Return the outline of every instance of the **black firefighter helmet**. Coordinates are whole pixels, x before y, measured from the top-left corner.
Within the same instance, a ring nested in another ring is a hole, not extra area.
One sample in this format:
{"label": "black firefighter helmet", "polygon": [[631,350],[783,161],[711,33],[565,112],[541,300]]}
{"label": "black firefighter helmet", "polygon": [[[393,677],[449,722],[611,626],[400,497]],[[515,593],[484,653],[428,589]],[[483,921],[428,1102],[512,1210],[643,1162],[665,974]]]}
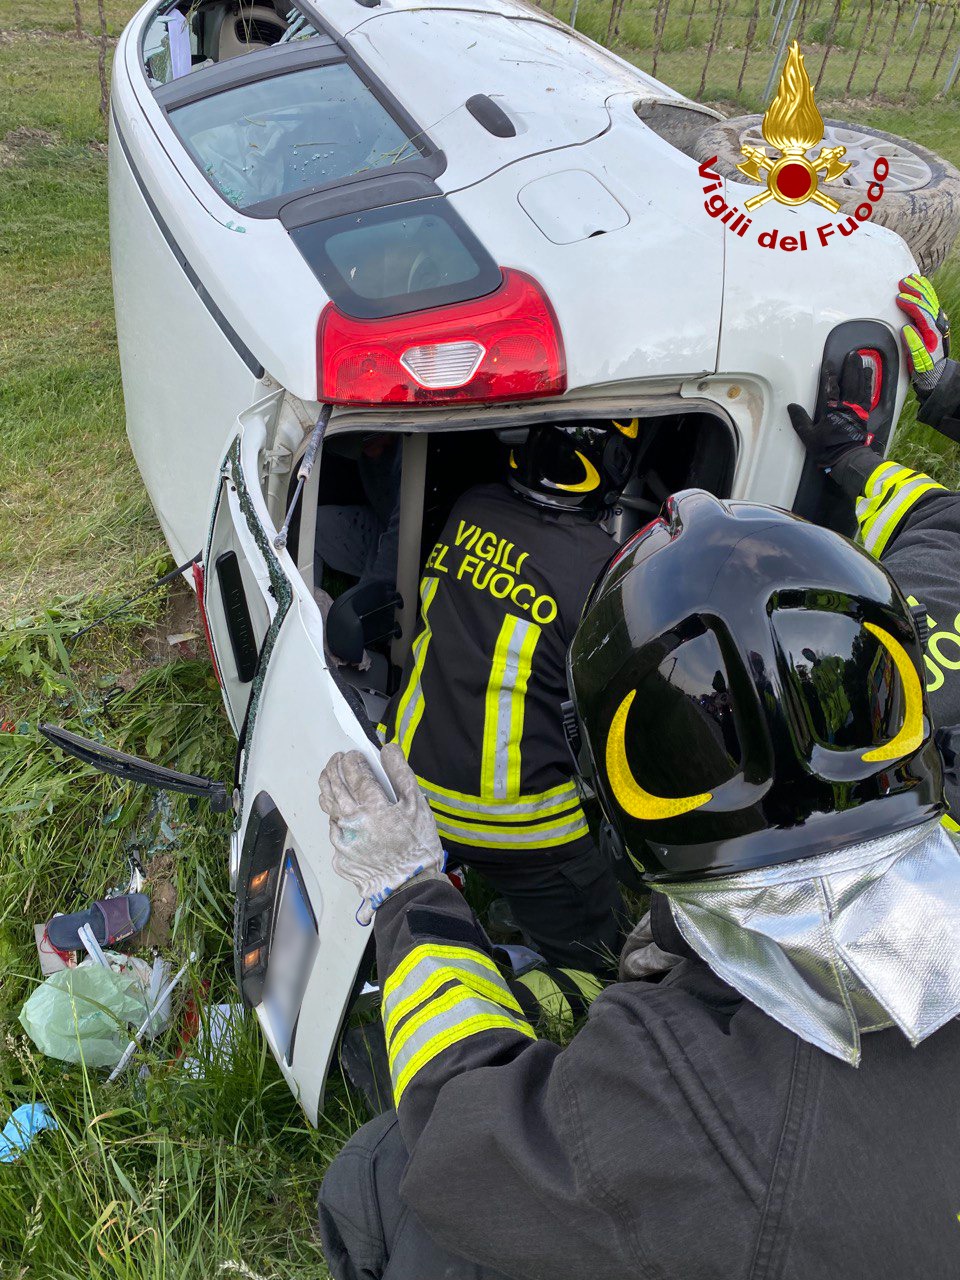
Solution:
{"label": "black firefighter helmet", "polygon": [[922,686],[922,649],[910,609],[885,569],[843,537],[774,508],[722,500],[692,489],[671,498],[665,513],[620,549],[592,591],[571,648],[568,675],[576,712],[579,768],[595,787],[609,821],[650,880],[697,878],[798,860],[911,826],[943,811],[941,770]]}
{"label": "black firefighter helmet", "polygon": [[538,425],[530,429],[525,439],[511,448],[507,476],[510,486],[527,499],[543,506],[579,511],[595,517],[616,502],[630,477],[634,455],[633,442],[638,438],[639,420],[626,418],[618,421],[597,419],[567,424]]}

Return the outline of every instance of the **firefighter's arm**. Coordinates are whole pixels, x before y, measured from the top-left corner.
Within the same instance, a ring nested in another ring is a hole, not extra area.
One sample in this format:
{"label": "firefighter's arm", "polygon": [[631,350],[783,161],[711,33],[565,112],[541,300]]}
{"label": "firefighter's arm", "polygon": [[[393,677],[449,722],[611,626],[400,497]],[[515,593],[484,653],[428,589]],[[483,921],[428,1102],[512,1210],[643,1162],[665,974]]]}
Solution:
{"label": "firefighter's arm", "polygon": [[327,764],[319,779],[320,803],[329,818],[334,870],[355,885],[361,900],[357,918],[366,923],[377,913],[378,970],[383,1000],[383,1014],[395,1099],[406,1102],[402,1113],[405,1136],[415,1134],[419,1116],[429,1114],[429,1096],[449,1076],[530,1044],[537,1038],[519,1002],[501,976],[485,938],[465,902],[442,873],[444,858],[432,813],[398,745],[387,744],[379,758],[393,793],[390,797],[361,752],[337,753]]}
{"label": "firefighter's arm", "polygon": [[[730,1172],[743,1158],[727,1130],[714,1132],[716,1106],[677,1040],[658,1018],[648,1027],[644,984],[618,984],[602,994],[567,1049],[532,1035],[492,966],[484,938],[466,904],[453,887],[436,882],[407,887],[378,910],[375,923],[384,1015],[400,1129],[410,1158],[400,1190],[404,1201],[438,1243],[485,1268],[523,1280],[649,1273],[650,1259],[630,1224],[637,1205],[658,1200],[677,1209],[676,1231],[702,1229],[702,1222],[736,1220],[746,1259],[756,1232],[751,1209],[741,1204],[742,1188]],[[763,1180],[756,1177],[755,1210],[763,1204]],[[691,1176],[704,1194],[689,1194]]]}
{"label": "firefighter's arm", "polygon": [[411,1150],[430,1117],[436,1095],[450,1079],[466,1071],[509,1061],[537,1044],[536,1033],[493,959],[489,942],[461,894],[446,880],[412,884],[390,898],[377,912],[375,928],[382,1014],[395,1101],[405,1142]]}

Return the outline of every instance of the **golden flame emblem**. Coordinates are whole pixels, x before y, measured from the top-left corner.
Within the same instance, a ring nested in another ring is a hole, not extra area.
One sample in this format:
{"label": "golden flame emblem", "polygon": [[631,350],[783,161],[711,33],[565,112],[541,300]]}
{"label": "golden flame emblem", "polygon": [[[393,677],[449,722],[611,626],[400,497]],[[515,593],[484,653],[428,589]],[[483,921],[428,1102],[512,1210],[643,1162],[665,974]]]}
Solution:
{"label": "golden flame emblem", "polygon": [[840,209],[839,203],[819,190],[821,170],[824,182],[834,181],[851,167],[850,162],[842,162],[845,146],[821,147],[815,159],[808,159],[806,153],[823,141],[824,128],[798,41],[791,44],[777,93],[763,117],[762,134],[768,144],[781,153],[779,159],[768,155],[765,148],[745,144],[740,148],[746,160],[737,165],[738,170],[755,181],[762,182],[761,171],[766,173],[766,190],[745,201],[746,207],[751,212],[772,199],[789,206],[800,205],[811,199],[834,214]]}

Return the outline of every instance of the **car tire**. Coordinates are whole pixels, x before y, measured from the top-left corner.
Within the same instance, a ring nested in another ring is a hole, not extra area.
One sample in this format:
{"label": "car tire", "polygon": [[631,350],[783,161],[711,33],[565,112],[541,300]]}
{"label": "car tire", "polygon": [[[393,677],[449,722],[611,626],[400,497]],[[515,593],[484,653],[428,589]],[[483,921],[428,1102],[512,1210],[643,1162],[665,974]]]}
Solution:
{"label": "car tire", "polygon": [[[874,180],[873,163],[882,155],[891,164],[882,198],[873,204],[872,220],[898,233],[906,242],[924,273],[933,272],[943,264],[960,229],[960,172],[941,157],[914,142],[867,126],[826,119],[824,145],[844,144],[854,167],[826,188],[848,214],[867,199],[866,188]],[[694,144],[694,158],[701,162],[716,158],[715,169],[725,178],[749,182],[735,167],[742,160],[741,141],[763,146],[760,114],[730,118],[704,130]]]}

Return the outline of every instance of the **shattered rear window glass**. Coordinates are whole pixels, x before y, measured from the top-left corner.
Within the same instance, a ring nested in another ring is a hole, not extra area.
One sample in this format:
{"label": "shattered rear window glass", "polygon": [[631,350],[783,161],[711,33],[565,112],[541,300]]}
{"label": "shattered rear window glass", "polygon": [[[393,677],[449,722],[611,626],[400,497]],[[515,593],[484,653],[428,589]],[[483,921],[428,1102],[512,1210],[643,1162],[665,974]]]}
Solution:
{"label": "shattered rear window glass", "polygon": [[349,65],[337,63],[295,71],[227,90],[170,110],[170,119],[193,158],[226,200],[240,210],[277,197],[320,187],[368,170],[382,169],[420,154],[413,142]]}

